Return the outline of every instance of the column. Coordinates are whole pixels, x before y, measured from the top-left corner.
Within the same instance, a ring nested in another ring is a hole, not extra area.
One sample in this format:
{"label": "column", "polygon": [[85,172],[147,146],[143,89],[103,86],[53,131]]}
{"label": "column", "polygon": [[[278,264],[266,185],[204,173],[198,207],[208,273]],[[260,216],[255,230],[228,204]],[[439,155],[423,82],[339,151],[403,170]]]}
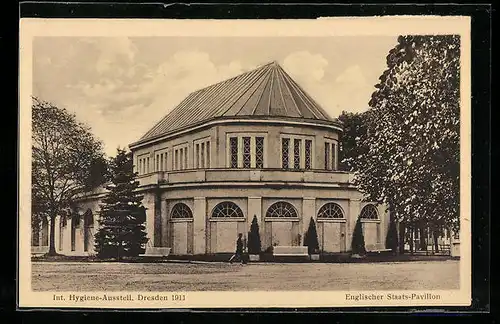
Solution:
{"label": "column", "polygon": [[204,254],[206,251],[206,240],[205,236],[206,224],[206,197],[194,197],[193,223],[193,254]]}
{"label": "column", "polygon": [[146,209],[146,230],[147,236],[149,240],[148,241],[147,246],[152,247],[154,244],[154,231],[155,209],[155,195],[149,192],[144,194],[143,204]]}
{"label": "column", "polygon": [[[256,165],[256,140],[255,136],[251,136],[250,139],[250,155],[251,153],[250,164],[253,169]],[[253,216],[252,217],[253,219]]]}
{"label": "column", "polygon": [[238,168],[241,168],[243,165],[243,141],[242,137],[238,135],[237,140],[238,144],[238,148],[237,161]]}
{"label": "column", "polygon": [[66,225],[63,229],[64,232],[63,237],[63,251],[62,249],[63,254],[67,254],[71,253],[71,218],[72,220],[71,216],[67,216]]}
{"label": "column", "polygon": [[263,241],[264,233],[264,220],[262,216],[262,198],[260,197],[248,197],[248,214],[247,219],[248,225],[247,227],[249,232],[250,230],[252,221],[255,215],[257,218],[258,223],[259,227],[259,235],[261,240],[261,244],[263,247],[264,243]]}
{"label": "column", "polygon": [[360,213],[360,209],[361,201],[360,199],[350,199],[348,205],[348,215],[346,215],[346,233],[345,237],[346,241],[346,250],[349,251],[351,250],[353,232],[358,218]]}
{"label": "column", "polygon": [[[60,243],[60,222],[61,218],[60,216],[56,216],[55,220],[54,229],[54,245],[56,252],[59,252],[61,250],[59,249]],[[49,237],[49,245],[50,243],[50,235]],[[50,231],[50,226],[49,228],[49,233]]]}
{"label": "column", "polygon": [[325,169],[324,156],[324,140],[323,136],[319,135],[316,135],[313,144],[313,150],[314,156],[312,166],[317,169]]}
{"label": "column", "polygon": [[[301,229],[301,240],[300,245],[303,245],[304,239],[304,237],[308,229],[309,223],[312,216],[316,223],[317,218],[316,209],[315,203],[316,205],[315,198],[313,197],[304,197],[303,200],[302,212]],[[317,225],[318,235],[319,237],[321,234],[319,231],[319,229]],[[320,247],[321,245],[321,240],[320,242]]]}
{"label": "column", "polygon": [[161,201],[161,197],[160,193],[156,192],[155,194],[154,209],[155,216],[154,217],[154,239],[153,246],[156,247],[162,246],[162,216]]}
{"label": "column", "polygon": [[380,227],[379,231],[380,233],[380,241],[378,242],[379,248],[386,248],[385,244],[388,231],[389,219],[390,215],[388,210],[386,211],[387,207],[388,206],[384,204],[379,206],[378,207],[378,211],[380,219],[380,223],[376,225]]}
{"label": "column", "polygon": [[271,128],[268,133],[266,146],[265,148],[266,152],[265,161],[267,160],[267,167],[272,168],[282,168],[282,162],[280,158],[281,156],[281,142],[280,135],[279,131],[275,128]]}
{"label": "column", "polygon": [[161,221],[162,227],[161,246],[166,247],[170,247],[169,244],[169,225],[168,204],[166,199],[162,199],[161,202],[160,206],[161,210]]}
{"label": "column", "polygon": [[84,215],[80,215],[79,218],[79,222],[75,230],[75,253],[82,254],[84,250],[83,242],[84,238],[83,231],[84,226],[83,225],[84,221],[83,220]]}

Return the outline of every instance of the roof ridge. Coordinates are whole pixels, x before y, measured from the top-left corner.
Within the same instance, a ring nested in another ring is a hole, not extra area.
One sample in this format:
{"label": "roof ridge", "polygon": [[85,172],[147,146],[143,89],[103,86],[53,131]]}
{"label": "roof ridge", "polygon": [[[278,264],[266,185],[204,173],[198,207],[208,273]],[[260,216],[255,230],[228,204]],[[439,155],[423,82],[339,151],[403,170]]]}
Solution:
{"label": "roof ridge", "polygon": [[190,94],[193,93],[204,90],[206,90],[206,89],[225,82],[230,81],[234,79],[242,76],[249,73],[255,72],[255,71],[265,67],[272,64],[277,61],[273,61],[265,64],[256,66],[256,67],[246,71],[238,74],[234,76],[217,82],[212,84],[198,89],[191,92]]}

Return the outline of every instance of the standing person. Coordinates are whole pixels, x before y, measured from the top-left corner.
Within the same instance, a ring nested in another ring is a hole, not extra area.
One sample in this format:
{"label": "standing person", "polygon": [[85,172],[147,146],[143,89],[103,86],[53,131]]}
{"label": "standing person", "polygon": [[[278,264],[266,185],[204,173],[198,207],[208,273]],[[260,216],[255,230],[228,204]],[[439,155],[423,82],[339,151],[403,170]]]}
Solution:
{"label": "standing person", "polygon": [[243,248],[242,233],[238,233],[238,238],[236,242],[236,253],[230,258],[229,262],[232,263],[235,258],[236,258],[243,263]]}

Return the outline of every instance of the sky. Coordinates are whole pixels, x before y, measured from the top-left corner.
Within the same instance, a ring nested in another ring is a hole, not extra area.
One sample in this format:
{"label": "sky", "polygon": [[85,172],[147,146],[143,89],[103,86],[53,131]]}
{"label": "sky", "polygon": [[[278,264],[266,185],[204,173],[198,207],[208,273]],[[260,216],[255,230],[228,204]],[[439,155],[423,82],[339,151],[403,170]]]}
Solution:
{"label": "sky", "polygon": [[90,126],[96,137],[103,142],[106,155],[115,156],[117,147],[125,147],[136,141],[190,93],[201,88],[232,77],[272,61],[277,61],[292,78],[300,85],[333,117],[337,117],[342,111],[357,112],[365,111],[379,77],[386,68],[386,55],[397,43],[396,37],[338,36],[334,37],[111,37],[36,37],[33,44],[33,95],[50,102],[75,114],[78,120]]}

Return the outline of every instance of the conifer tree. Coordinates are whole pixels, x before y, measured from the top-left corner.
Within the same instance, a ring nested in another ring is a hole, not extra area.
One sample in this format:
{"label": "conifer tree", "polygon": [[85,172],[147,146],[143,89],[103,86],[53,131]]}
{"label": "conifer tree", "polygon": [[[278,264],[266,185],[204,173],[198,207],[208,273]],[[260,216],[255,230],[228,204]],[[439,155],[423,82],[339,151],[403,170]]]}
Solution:
{"label": "conifer tree", "polygon": [[317,231],[314,219],[311,217],[308,229],[305,235],[304,240],[304,246],[308,246],[308,252],[309,254],[313,254],[317,251],[319,250],[319,245]]}
{"label": "conifer tree", "polygon": [[248,234],[248,250],[249,254],[259,254],[261,251],[261,242],[260,238],[258,221],[256,216],[255,214],[251,224],[250,231]]}
{"label": "conifer tree", "polygon": [[98,257],[103,258],[115,258],[120,260],[124,257],[134,257],[145,252],[144,246],[148,241],[145,230],[145,224],[146,218],[145,209],[141,202],[143,197],[135,192],[139,184],[135,179],[137,174],[133,172],[133,162],[132,155],[119,148],[116,157],[111,160],[111,175],[112,177],[111,184],[105,187],[109,190],[101,205],[100,214],[100,226],[95,238],[96,243],[95,247]]}
{"label": "conifer tree", "polygon": [[352,243],[352,254],[363,255],[367,254],[366,253],[365,243],[364,236],[362,228],[362,224],[360,218],[358,218],[355,227],[353,234]]}

